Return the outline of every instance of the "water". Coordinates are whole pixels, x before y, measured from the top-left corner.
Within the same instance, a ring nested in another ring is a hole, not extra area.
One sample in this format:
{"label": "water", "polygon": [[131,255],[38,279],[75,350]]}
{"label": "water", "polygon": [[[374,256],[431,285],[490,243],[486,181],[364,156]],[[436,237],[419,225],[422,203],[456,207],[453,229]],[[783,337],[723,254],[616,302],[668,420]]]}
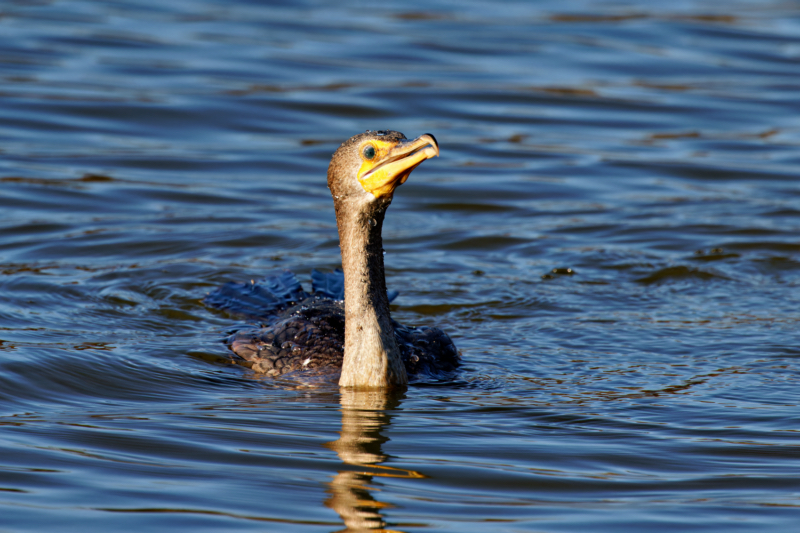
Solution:
{"label": "water", "polygon": [[[800,6],[779,0],[640,2],[322,2],[180,1],[6,1],[0,7],[0,531],[336,531],[372,528],[405,531],[795,531],[800,517],[800,377],[797,370],[800,347]],[[228,363],[222,337],[243,323],[201,305],[203,294],[225,281],[253,279],[275,268],[291,268],[307,286],[312,268],[335,268],[340,260],[325,166],[338,143],[361,130],[386,128],[437,135],[442,157],[424,163],[398,191],[384,225],[388,286],[401,291],[392,315],[406,324],[436,323],[452,335],[466,362],[453,383],[420,383],[396,394],[342,394],[334,382],[262,379]]]}

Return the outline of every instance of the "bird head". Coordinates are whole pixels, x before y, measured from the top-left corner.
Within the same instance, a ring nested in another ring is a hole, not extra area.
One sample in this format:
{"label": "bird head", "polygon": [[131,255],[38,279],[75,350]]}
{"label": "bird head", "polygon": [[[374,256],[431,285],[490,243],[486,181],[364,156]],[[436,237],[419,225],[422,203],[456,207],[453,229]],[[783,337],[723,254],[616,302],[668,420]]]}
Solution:
{"label": "bird head", "polygon": [[351,138],[343,143],[333,155],[328,171],[328,185],[335,199],[351,197],[368,202],[383,199],[390,200],[395,189],[405,181],[413,170],[426,159],[439,155],[438,143],[433,135],[426,134],[409,141],[402,133],[394,131],[368,131]]}

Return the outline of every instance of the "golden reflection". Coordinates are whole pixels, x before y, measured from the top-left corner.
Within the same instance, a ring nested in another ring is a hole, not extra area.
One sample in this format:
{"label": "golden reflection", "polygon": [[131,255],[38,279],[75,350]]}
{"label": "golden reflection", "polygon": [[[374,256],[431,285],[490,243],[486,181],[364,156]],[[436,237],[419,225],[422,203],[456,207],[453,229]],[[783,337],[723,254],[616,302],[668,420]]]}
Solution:
{"label": "golden reflection", "polygon": [[391,506],[376,499],[370,492],[375,489],[369,486],[374,477],[424,478],[419,472],[381,465],[387,458],[380,447],[387,439],[380,433],[390,424],[391,416],[388,412],[398,407],[404,393],[394,391],[341,389],[341,399],[342,427],[339,439],[325,445],[336,453],[344,463],[365,468],[369,470],[342,470],[332,480],[328,491],[330,496],[324,503],[339,514],[346,527],[342,531],[350,532],[371,531],[391,532],[396,530],[385,529],[386,523],[380,511]]}

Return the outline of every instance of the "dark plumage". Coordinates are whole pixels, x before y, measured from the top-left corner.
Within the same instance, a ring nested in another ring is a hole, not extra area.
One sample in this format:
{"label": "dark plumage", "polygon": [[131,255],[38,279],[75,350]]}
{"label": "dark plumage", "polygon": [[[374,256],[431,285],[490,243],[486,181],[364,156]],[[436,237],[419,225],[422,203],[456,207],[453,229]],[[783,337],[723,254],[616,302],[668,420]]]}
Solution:
{"label": "dark plumage", "polygon": [[[336,369],[341,368],[343,359],[345,321],[344,304],[344,273],[339,269],[327,274],[314,270],[312,276],[312,294],[305,293],[292,272],[286,271],[272,275],[257,283],[228,283],[208,295],[204,301],[209,306],[224,310],[259,324],[261,326],[238,331],[227,338],[226,343],[234,353],[238,361],[257,372],[274,376],[297,370]],[[392,320],[395,338],[408,375],[422,374],[434,377],[443,377],[458,366],[460,357],[451,339],[441,329],[433,327],[408,327]]]}
{"label": "dark plumage", "polygon": [[379,388],[406,385],[409,374],[441,375],[458,367],[459,355],[451,339],[441,329],[426,327],[414,328],[403,326],[392,320],[389,311],[390,296],[386,290],[381,232],[386,211],[392,200],[394,191],[421,162],[439,154],[438,142],[430,133],[409,141],[402,133],[391,131],[368,131],[344,142],[334,154],[328,169],[328,184],[333,197],[342,254],[342,269],[328,275],[314,271],[312,293],[306,293],[291,272],[278,273],[258,283],[230,283],[205,297],[208,305],[242,315],[259,323],[260,328],[240,331],[229,337],[228,344],[237,357],[246,362],[256,371],[270,375],[324,368],[341,368],[340,385],[344,387]]}

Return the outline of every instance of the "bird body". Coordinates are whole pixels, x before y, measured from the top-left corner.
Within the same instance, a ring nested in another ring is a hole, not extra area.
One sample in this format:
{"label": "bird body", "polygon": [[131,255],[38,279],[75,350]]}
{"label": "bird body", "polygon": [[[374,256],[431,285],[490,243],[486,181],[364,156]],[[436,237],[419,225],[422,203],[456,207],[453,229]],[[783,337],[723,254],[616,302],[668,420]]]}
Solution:
{"label": "bird body", "polygon": [[[314,371],[341,368],[344,357],[345,335],[344,273],[338,269],[332,273],[312,272],[312,293],[305,292],[290,271],[277,272],[260,281],[243,283],[229,283],[208,295],[205,300],[208,305],[226,310],[260,325],[237,331],[225,339],[239,362],[262,374],[276,376],[295,371]],[[392,320],[392,327],[402,362],[408,375],[424,375],[434,377],[444,377],[459,365],[459,355],[451,339],[441,329],[433,327],[409,327]]]}
{"label": "bird body", "polygon": [[344,387],[381,388],[407,385],[409,373],[436,375],[456,369],[460,357],[451,339],[438,328],[403,326],[391,319],[385,280],[381,231],[385,214],[395,190],[421,162],[440,153],[435,138],[428,134],[408,141],[402,133],[390,131],[369,131],[346,140],[333,155],[328,171],[328,185],[333,196],[342,256],[342,269],[326,275],[316,271],[312,275],[312,293],[306,293],[291,272],[276,274],[259,283],[229,283],[206,297],[207,304],[258,320],[263,326],[238,332],[227,339],[234,354],[258,372],[273,375],[324,368],[341,368],[340,385]]}

